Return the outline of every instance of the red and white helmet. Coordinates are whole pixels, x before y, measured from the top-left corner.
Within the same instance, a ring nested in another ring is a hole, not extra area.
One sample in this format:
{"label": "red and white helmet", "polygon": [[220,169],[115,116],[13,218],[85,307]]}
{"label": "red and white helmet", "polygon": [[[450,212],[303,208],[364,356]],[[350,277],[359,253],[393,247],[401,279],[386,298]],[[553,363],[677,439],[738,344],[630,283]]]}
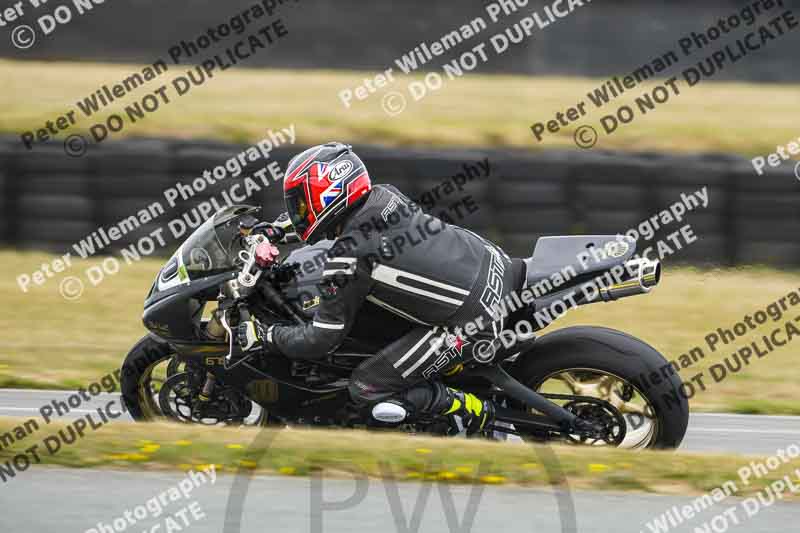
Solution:
{"label": "red and white helmet", "polygon": [[352,150],[351,146],[336,142],[313,147],[295,156],[289,163],[284,181],[284,193],[286,208],[298,236],[305,241],[313,243],[326,236],[348,214],[357,207],[355,203],[371,190],[371,181],[364,163]]}

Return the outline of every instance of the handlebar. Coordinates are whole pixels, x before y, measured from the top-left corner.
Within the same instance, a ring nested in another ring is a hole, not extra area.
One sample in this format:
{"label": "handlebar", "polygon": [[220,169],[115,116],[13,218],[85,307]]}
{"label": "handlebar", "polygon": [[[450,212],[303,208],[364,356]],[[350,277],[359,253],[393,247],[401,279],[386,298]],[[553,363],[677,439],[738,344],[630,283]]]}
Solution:
{"label": "handlebar", "polygon": [[[286,235],[282,228],[276,227],[269,223],[257,223],[251,224],[246,220],[246,226],[240,226],[241,237],[247,248],[240,252],[240,258],[243,262],[242,268],[237,278],[238,284],[248,290],[253,290],[257,285],[266,299],[275,307],[298,324],[304,324],[303,320],[273,285],[274,282],[288,282],[294,275],[296,265],[286,265],[276,262],[280,252],[273,242],[281,242]],[[246,305],[242,302],[239,307],[241,318],[248,321],[250,314],[246,309]],[[258,283],[259,279],[264,277],[269,278],[264,282]]]}
{"label": "handlebar", "polygon": [[245,236],[249,235],[258,234],[264,235],[272,244],[289,244],[299,242],[301,240],[295,231],[287,212],[280,214],[273,222],[259,222],[253,215],[246,215],[241,218],[239,222],[239,229],[241,234]]}

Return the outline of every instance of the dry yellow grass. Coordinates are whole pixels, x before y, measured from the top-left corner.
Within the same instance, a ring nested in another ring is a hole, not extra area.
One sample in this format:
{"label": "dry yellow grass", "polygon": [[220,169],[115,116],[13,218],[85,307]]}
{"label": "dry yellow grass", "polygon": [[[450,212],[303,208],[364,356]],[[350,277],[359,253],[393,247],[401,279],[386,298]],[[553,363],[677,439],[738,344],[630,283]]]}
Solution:
{"label": "dry yellow grass", "polygon": [[[719,342],[715,353],[710,350],[704,338],[719,328],[732,330],[735,324],[793,291],[800,292],[800,274],[761,268],[705,270],[686,268],[671,270],[667,267],[662,283],[648,295],[606,304],[591,305],[571,311],[557,323],[558,327],[580,324],[602,325],[625,331],[646,341],[672,361],[700,346],[705,355],[704,359],[681,372],[685,381],[701,371],[708,391],[698,393],[690,402],[693,409],[750,412],[778,412],[800,414],[800,407],[797,403],[799,370],[796,363],[800,349],[800,339],[796,339],[762,359],[754,356],[743,370],[716,383],[709,373],[709,367],[731,357],[734,352],[778,328],[800,315],[800,307],[791,308],[778,323],[770,320],[764,325],[728,344]],[[786,339],[785,330],[780,339]]]}
{"label": "dry yellow grass", "polygon": [[[646,85],[600,111],[588,102],[588,117],[537,144],[529,128],[535,122],[544,122],[581,100],[604,79],[469,75],[446,83],[442,89],[417,102],[410,101],[407,109],[397,117],[388,117],[381,108],[382,95],[397,89],[407,95],[406,84],[421,77],[404,78],[346,109],[337,96],[341,89],[354,87],[372,72],[257,70],[227,70],[131,126],[116,135],[163,136],[181,138],[213,138],[239,142],[263,138],[266,129],[296,124],[300,143],[326,142],[332,139],[393,145],[519,147],[527,149],[574,147],[572,136],[577,125],[584,122],[599,128],[600,118],[654,85]],[[800,92],[795,85],[777,85],[704,82],[691,89],[681,84],[682,94],[609,136],[601,136],[597,149],[682,151],[687,152],[730,152],[748,155],[768,153],[800,135],[792,110],[800,104]],[[110,64],[21,62],[0,60],[0,79],[4,80],[0,101],[0,132],[18,134],[54,119],[103,85],[118,82],[137,70],[135,66]],[[142,98],[146,94],[185,72],[185,67],[173,67],[166,74],[100,113],[103,118]],[[85,130],[95,122],[85,119],[66,134]]]}
{"label": "dry yellow grass", "polygon": [[[80,468],[108,468],[142,470],[209,469],[212,463],[218,473],[252,472],[259,474],[302,476],[313,472],[332,477],[345,475],[406,480],[433,480],[451,483],[474,483],[546,486],[566,482],[570,489],[637,491],[682,495],[705,493],[731,480],[736,483],[736,496],[754,495],[785,475],[795,476],[793,463],[789,463],[747,484],[740,481],[737,470],[756,458],[731,455],[619,450],[596,447],[591,448],[560,445],[546,447],[460,439],[456,447],[450,439],[406,435],[396,433],[294,428],[290,431],[211,427],[168,424],[137,424],[115,423],[89,432],[75,444],[63,446],[57,454],[39,454],[44,464]],[[64,422],[55,422],[0,451],[0,462],[5,462],[65,426]],[[0,418],[0,432],[6,432],[19,423],[18,419]],[[798,496],[786,491],[785,497],[796,500]]]}
{"label": "dry yellow grass", "polygon": [[[123,267],[119,274],[109,277],[97,287],[87,286],[81,298],[73,302],[66,301],[59,295],[59,282],[66,275],[85,277],[83,271],[101,260],[81,261],[72,269],[23,295],[14,281],[18,274],[31,271],[51,258],[44,253],[0,252],[4,275],[0,279],[0,335],[5,340],[0,355],[0,386],[76,387],[118,368],[128,350],[145,333],[141,321],[142,303],[161,262],[155,259]],[[705,336],[719,327],[730,328],[747,314],[751,314],[793,290],[800,290],[800,274],[763,268],[721,270],[667,269],[662,284],[650,294],[607,304],[597,304],[571,311],[557,323],[557,327],[579,324],[602,325],[622,330],[644,339],[672,360],[698,345],[703,347],[707,358],[684,372],[689,377],[728,356],[738,348],[778,326],[770,322],[744,338],[711,354],[704,343]],[[690,401],[694,410],[756,411],[800,414],[796,399],[800,368],[796,363],[800,344],[798,339],[763,359],[754,358],[748,368],[720,383],[709,383],[708,391],[699,394]],[[796,309],[783,320],[798,316]]]}

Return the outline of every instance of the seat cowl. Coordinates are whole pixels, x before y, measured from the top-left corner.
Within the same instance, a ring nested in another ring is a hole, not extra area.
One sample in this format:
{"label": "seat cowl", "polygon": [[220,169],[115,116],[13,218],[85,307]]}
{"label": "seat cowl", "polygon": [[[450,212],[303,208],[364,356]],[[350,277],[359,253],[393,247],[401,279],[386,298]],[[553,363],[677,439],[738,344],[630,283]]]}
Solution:
{"label": "seat cowl", "polygon": [[629,236],[607,235],[582,235],[578,236],[557,236],[538,238],[532,257],[525,260],[527,270],[526,285],[531,286],[555,276],[564,276],[564,272],[573,272],[577,275],[606,270],[624,262],[634,256],[636,249],[636,241]]}

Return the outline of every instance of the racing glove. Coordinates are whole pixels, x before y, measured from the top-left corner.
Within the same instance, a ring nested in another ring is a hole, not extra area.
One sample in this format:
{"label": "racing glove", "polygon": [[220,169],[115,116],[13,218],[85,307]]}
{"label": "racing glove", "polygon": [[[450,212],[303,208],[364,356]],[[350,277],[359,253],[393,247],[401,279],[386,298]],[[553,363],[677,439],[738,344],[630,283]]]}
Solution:
{"label": "racing glove", "polygon": [[252,350],[258,350],[262,348],[266,335],[263,326],[255,319],[241,322],[238,326],[237,333],[237,341],[243,351],[248,352]]}
{"label": "racing glove", "polygon": [[265,355],[279,353],[272,340],[272,331],[276,324],[273,324],[266,328],[256,319],[241,322],[237,329],[237,341],[243,352],[259,352]]}

